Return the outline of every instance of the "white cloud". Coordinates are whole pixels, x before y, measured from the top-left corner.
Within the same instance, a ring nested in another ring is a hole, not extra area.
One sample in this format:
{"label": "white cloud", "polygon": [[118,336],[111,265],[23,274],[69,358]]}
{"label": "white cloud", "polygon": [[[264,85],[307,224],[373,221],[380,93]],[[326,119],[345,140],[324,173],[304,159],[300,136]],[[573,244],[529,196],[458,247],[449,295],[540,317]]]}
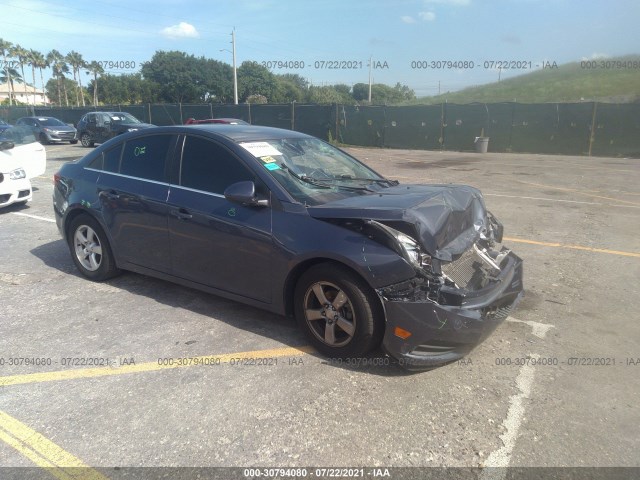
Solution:
{"label": "white cloud", "polygon": [[402,22],[409,24],[416,23],[416,21],[413,17],[405,15],[401,17]]}
{"label": "white cloud", "polygon": [[472,0],[423,0],[425,4],[441,4],[455,6],[466,6],[470,5],[471,1]]}
{"label": "white cloud", "polygon": [[435,13],[431,12],[427,12],[423,11],[424,12],[419,12],[418,15],[422,20],[427,21],[434,21],[436,17]]}
{"label": "white cloud", "polygon": [[185,22],[181,22],[177,25],[173,25],[169,27],[164,28],[161,32],[165,37],[170,38],[195,38],[199,37],[199,33],[194,26]]}

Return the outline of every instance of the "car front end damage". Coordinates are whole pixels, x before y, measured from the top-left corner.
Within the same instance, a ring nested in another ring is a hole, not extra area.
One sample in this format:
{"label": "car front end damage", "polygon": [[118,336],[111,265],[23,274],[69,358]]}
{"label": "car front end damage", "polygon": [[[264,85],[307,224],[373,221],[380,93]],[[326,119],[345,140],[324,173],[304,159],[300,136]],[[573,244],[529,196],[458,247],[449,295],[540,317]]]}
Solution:
{"label": "car front end damage", "polygon": [[386,352],[408,369],[426,369],[459,360],[485,339],[510,313],[523,295],[522,260],[502,245],[503,225],[486,209],[481,191],[466,185],[398,185],[367,196],[354,197],[309,209],[311,215],[356,231],[391,250],[413,268],[413,276],[388,284],[382,283],[389,276],[387,271],[377,271],[374,265],[381,262],[379,258],[374,260],[375,252],[363,247],[361,262],[377,285],[375,289],[383,305],[386,317],[385,333],[382,344]]}
{"label": "car front end damage", "polygon": [[386,327],[382,346],[387,353],[398,360],[402,366],[410,370],[427,369],[459,360],[490,335],[513,310],[523,295],[523,271],[522,260],[507,248],[500,245],[502,238],[502,225],[488,212],[485,221],[471,247],[459,255],[454,255],[450,261],[444,261],[426,254],[419,244],[381,223],[371,222],[373,227],[396,237],[405,252],[400,252],[413,264],[416,274],[414,278],[376,290],[384,306],[386,317]]}

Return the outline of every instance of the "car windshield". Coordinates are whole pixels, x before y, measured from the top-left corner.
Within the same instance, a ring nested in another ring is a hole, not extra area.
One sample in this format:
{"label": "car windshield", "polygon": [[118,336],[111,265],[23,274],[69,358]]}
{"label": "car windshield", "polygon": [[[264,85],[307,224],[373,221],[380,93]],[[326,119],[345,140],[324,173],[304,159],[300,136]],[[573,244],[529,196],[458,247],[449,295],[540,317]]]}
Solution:
{"label": "car windshield", "polygon": [[24,126],[15,126],[0,132],[0,141],[6,141],[11,142],[15,145],[22,145],[36,142],[37,140],[31,128]]}
{"label": "car windshield", "polygon": [[358,194],[377,190],[398,183],[386,179],[340,150],[325,142],[314,138],[289,138],[287,139],[269,140],[239,143],[243,147],[249,151],[296,200],[309,205],[316,205]]}
{"label": "car windshield", "polygon": [[138,119],[131,115],[127,113],[121,112],[115,113],[108,113],[112,121],[119,122],[123,124],[137,124],[142,123]]}
{"label": "car windshield", "polygon": [[49,117],[40,117],[42,118],[38,118],[38,123],[39,122],[41,126],[66,126],[66,124],[59,120],[55,118]]}

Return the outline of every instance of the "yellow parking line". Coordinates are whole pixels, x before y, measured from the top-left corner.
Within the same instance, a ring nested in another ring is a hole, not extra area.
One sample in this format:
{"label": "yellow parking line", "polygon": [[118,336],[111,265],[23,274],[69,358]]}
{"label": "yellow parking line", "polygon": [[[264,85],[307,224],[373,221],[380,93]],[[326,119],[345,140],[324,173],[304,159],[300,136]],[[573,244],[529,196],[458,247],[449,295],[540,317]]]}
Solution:
{"label": "yellow parking line", "polygon": [[171,365],[165,365],[158,361],[115,367],[102,367],[82,369],[74,369],[28,374],[16,375],[0,377],[0,387],[21,384],[36,383],[108,376],[155,371],[169,369],[211,365],[226,363],[233,359],[267,358],[293,356],[298,356],[314,352],[313,348],[308,346],[300,347],[285,347],[273,349],[214,355],[194,357],[185,356],[173,357],[175,359]]}
{"label": "yellow parking line", "polygon": [[45,469],[52,475],[61,480],[107,480],[107,478],[36,431],[4,412],[0,411],[0,440],[12,447],[41,468]]}
{"label": "yellow parking line", "polygon": [[504,242],[505,241],[537,245],[563,248],[609,254],[633,257],[637,257],[640,258],[640,253],[621,251],[588,247],[576,245],[564,244],[553,242],[545,242],[509,237],[503,237]]}

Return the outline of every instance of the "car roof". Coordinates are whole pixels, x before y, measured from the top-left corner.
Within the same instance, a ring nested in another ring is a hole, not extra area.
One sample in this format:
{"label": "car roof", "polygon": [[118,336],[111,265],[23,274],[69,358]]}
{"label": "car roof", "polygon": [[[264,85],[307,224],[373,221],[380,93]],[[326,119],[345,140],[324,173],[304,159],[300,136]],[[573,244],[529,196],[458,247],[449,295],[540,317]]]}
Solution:
{"label": "car roof", "polygon": [[[199,132],[210,135],[220,137],[224,137],[236,143],[243,142],[266,140],[275,140],[289,138],[315,138],[306,134],[290,130],[270,127],[250,125],[228,124],[193,124],[189,125],[161,126],[153,128],[153,133],[192,133]],[[134,132],[139,136],[152,133],[148,128]]]}
{"label": "car roof", "polygon": [[226,137],[236,143],[255,140],[294,138],[313,138],[308,135],[295,131],[271,127],[250,125],[214,124],[197,124],[184,126],[188,130],[196,130],[213,133]]}

